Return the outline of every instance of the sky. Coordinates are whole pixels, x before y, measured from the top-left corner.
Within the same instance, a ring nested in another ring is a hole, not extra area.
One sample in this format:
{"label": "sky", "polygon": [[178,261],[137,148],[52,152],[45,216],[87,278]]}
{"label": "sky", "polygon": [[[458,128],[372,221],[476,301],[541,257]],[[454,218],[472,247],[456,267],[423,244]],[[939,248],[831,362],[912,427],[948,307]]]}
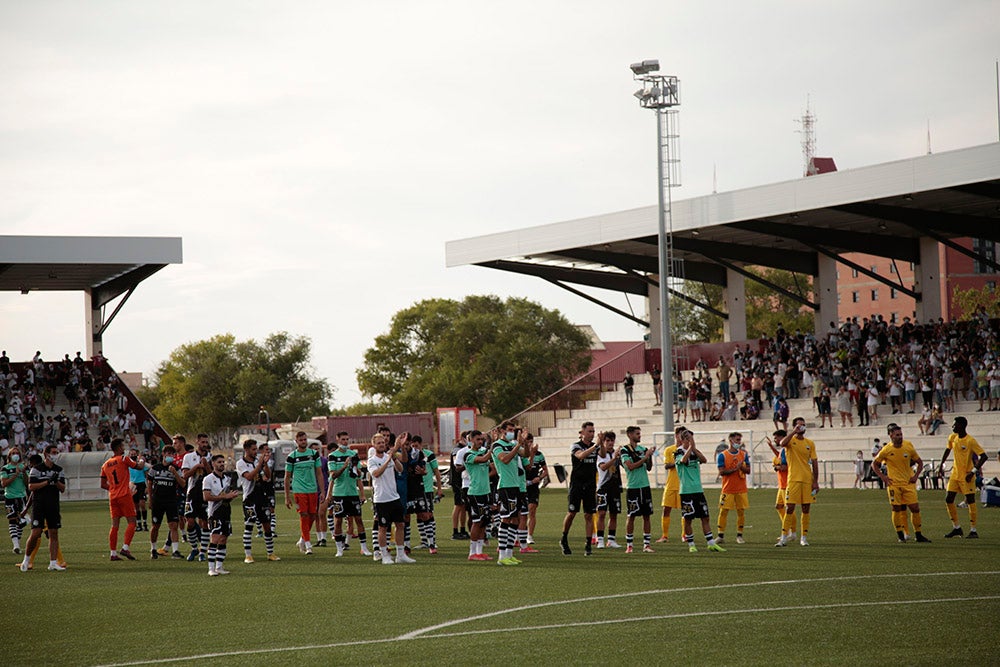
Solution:
{"label": "sky", "polygon": [[[283,331],[312,338],[314,372],[335,386],[335,407],[361,401],[354,374],[375,337],[388,329],[393,313],[423,299],[492,294],[528,297],[594,329],[603,340],[640,340],[638,325],[538,279],[477,267],[445,268],[445,241],[656,204],[656,118],[637,104],[628,64],[653,57],[681,81],[681,199],[798,178],[803,170],[798,123],[808,99],[816,120],[817,155],[834,157],[840,171],[924,154],[940,152],[998,141],[995,61],[1000,57],[1000,4],[990,0],[805,3],[780,0],[752,2],[437,2],[144,2],[104,0],[89,2],[0,2],[0,235],[180,236],[184,263],[167,267],[142,283],[103,336],[105,354],[117,370],[150,374],[179,345],[228,332],[243,340]],[[82,293],[0,293],[0,344],[13,359],[54,358],[86,348]],[[599,290],[587,291],[624,310],[645,311],[641,299]]]}

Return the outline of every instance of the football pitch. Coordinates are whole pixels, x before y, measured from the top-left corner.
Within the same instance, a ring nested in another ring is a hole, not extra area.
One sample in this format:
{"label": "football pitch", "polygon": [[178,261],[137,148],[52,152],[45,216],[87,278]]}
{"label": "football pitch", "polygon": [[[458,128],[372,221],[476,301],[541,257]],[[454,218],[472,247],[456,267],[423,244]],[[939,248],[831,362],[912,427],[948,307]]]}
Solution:
{"label": "football pitch", "polygon": [[[282,562],[266,562],[263,541],[254,537],[255,564],[244,564],[240,534],[230,537],[225,577],[209,577],[206,564],[149,558],[148,533],[137,533],[133,546],[136,562],[108,562],[106,502],[64,503],[61,537],[69,571],[48,573],[44,542],[33,571],[24,573],[9,565],[0,572],[5,599],[3,662],[10,665],[210,664],[214,665],[353,664],[770,664],[936,664],[956,660],[968,665],[1000,662],[1000,510],[979,508],[979,540],[942,538],[950,528],[940,491],[921,491],[924,531],[933,544],[897,543],[884,491],[823,490],[813,509],[809,546],[773,547],[779,529],[772,490],[751,490],[744,545],[735,545],[735,513],[731,513],[725,553],[709,553],[696,529],[696,555],[680,544],[679,516],[672,521],[670,544],[654,544],[653,555],[605,549],[584,557],[582,514],[571,531],[572,557],[561,556],[558,546],[566,494],[547,489],[542,496],[535,538],[542,553],[523,556],[519,567],[467,561],[468,543],[451,540],[449,499],[437,506],[439,554],[414,550],[415,565],[384,566],[360,555],[355,541],[346,557],[336,559],[333,545],[308,557],[296,551],[297,521],[291,511],[280,508],[277,551]],[[659,537],[659,517],[653,517],[653,539]],[[959,509],[963,525],[968,529],[968,511]],[[617,531],[624,546],[624,518]],[[370,527],[370,505],[365,505],[366,525]],[[718,491],[706,490],[711,505]]]}

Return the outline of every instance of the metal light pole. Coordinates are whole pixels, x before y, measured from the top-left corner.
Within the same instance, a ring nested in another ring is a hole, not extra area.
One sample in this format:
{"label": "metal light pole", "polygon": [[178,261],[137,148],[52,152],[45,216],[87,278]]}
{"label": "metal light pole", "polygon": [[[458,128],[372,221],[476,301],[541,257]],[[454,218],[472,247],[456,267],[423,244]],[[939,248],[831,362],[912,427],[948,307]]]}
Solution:
{"label": "metal light pole", "polygon": [[675,276],[672,236],[671,188],[679,185],[679,155],[676,144],[677,136],[675,129],[677,111],[675,107],[679,106],[679,80],[674,76],[658,74],[659,64],[657,60],[646,60],[630,65],[634,79],[643,85],[634,94],[642,108],[655,110],[657,122],[658,192],[658,251],[661,369],[663,425],[668,444],[673,441],[674,368],[669,311],[669,299],[670,279]]}

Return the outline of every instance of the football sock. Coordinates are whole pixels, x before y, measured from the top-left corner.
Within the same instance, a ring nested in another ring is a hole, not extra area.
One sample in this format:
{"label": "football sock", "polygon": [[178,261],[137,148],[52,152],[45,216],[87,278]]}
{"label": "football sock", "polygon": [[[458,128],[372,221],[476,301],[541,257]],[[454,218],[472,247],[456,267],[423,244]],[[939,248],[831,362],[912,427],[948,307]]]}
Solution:
{"label": "football sock", "polygon": [[626,543],[628,547],[634,546],[633,545],[634,541],[634,537],[632,533],[627,533],[626,536]]}
{"label": "football sock", "polygon": [[810,522],[811,514],[807,513],[803,513],[801,521],[801,534],[803,538],[808,534]]}
{"label": "football sock", "polygon": [[118,537],[119,531],[117,526],[112,526],[109,532],[109,547],[112,552],[115,552],[117,548]]}
{"label": "football sock", "polygon": [[128,523],[125,532],[124,541],[125,545],[130,545],[134,537],[136,531],[137,525],[134,521],[130,523]]}
{"label": "football sock", "polygon": [[409,546],[411,542],[411,525],[408,520],[404,525],[404,545]]}
{"label": "football sock", "polygon": [[894,529],[898,532],[906,532],[906,527],[905,510],[903,513],[892,509],[891,515]]}
{"label": "football sock", "polygon": [[523,529],[517,528],[517,534],[518,540],[522,548],[527,546],[527,528]]}
{"label": "football sock", "polygon": [[977,525],[978,508],[974,498],[973,501],[968,503],[968,507],[970,519],[971,528],[975,529]]}
{"label": "football sock", "polygon": [[740,534],[742,533],[745,525],[745,510],[739,509],[737,512],[737,533]]}
{"label": "football sock", "polygon": [[200,536],[200,543],[202,553],[207,552],[210,542],[211,533],[207,529],[202,531],[199,526]]}
{"label": "football sock", "polygon": [[274,538],[273,533],[267,532],[264,536],[266,551],[269,555],[273,554],[274,550]]}
{"label": "football sock", "polygon": [[784,533],[787,534],[794,531],[796,522],[796,516],[794,512],[786,512],[782,525]]}
{"label": "football sock", "polygon": [[911,517],[913,528],[915,534],[918,534],[922,532],[922,520],[921,515],[919,511],[915,512],[911,512]]}
{"label": "football sock", "polygon": [[252,539],[253,531],[255,526],[253,522],[245,524],[242,539],[245,554],[248,558],[252,553]]}
{"label": "football sock", "polygon": [[775,508],[779,516],[780,521],[782,525],[782,533],[785,534],[784,525],[785,514],[785,509],[784,504]]}
{"label": "football sock", "polygon": [[610,529],[608,532],[608,541],[615,541],[616,539],[616,529]]}
{"label": "football sock", "polygon": [[227,554],[227,544],[221,544],[216,547],[216,569],[221,569]]}
{"label": "football sock", "polygon": [[300,515],[300,536],[303,542],[309,542],[310,538],[312,523],[310,517],[306,515]]}
{"label": "football sock", "polygon": [[948,514],[951,519],[953,526],[958,527],[959,525],[957,508],[954,502],[950,503],[946,503],[946,506]]}
{"label": "football sock", "polygon": [[649,547],[651,542],[651,534],[649,533],[644,533],[643,536],[643,543],[644,547]]}
{"label": "football sock", "polygon": [[216,563],[217,545],[210,543],[207,550],[207,558],[208,566],[210,573],[216,569]]}
{"label": "football sock", "polygon": [[432,518],[428,521],[429,543],[430,546],[436,546],[436,520],[432,514]]}
{"label": "football sock", "polygon": [[718,532],[720,536],[725,532],[727,526],[728,516],[728,510],[724,509],[720,509],[718,520]]}
{"label": "football sock", "polygon": [[716,542],[713,535],[711,531],[709,531],[705,533],[706,542],[710,545],[714,545]]}
{"label": "football sock", "polygon": [[661,529],[662,537],[667,538],[669,535],[670,522],[671,518],[668,514],[667,516],[661,516]]}

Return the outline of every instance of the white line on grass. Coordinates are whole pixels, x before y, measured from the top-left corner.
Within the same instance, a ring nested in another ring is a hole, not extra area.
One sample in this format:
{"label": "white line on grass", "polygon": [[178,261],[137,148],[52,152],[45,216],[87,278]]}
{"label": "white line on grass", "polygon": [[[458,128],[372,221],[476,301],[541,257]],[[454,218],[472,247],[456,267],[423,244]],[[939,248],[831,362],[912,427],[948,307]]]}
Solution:
{"label": "white line on grass", "polygon": [[430,626],[394,637],[323,644],[240,650],[108,664],[101,667],[126,667],[217,658],[349,647],[387,643],[410,639],[432,639],[521,630],[557,629],[650,620],[734,614],[796,610],[817,610],[833,608],[989,600],[1000,599],[1000,596],[865,602],[802,606],[692,612],[636,618],[575,622],[553,625],[517,628],[487,629],[447,633],[429,634],[441,629],[493,617],[546,607],[612,599],[669,593],[690,592],[727,588],[771,586],[775,585],[873,579],[978,575],[998,575],[1000,571],[971,572],[952,571],[950,572],[862,575],[779,580],[651,590],[587,597],[525,605],[454,620]]}

